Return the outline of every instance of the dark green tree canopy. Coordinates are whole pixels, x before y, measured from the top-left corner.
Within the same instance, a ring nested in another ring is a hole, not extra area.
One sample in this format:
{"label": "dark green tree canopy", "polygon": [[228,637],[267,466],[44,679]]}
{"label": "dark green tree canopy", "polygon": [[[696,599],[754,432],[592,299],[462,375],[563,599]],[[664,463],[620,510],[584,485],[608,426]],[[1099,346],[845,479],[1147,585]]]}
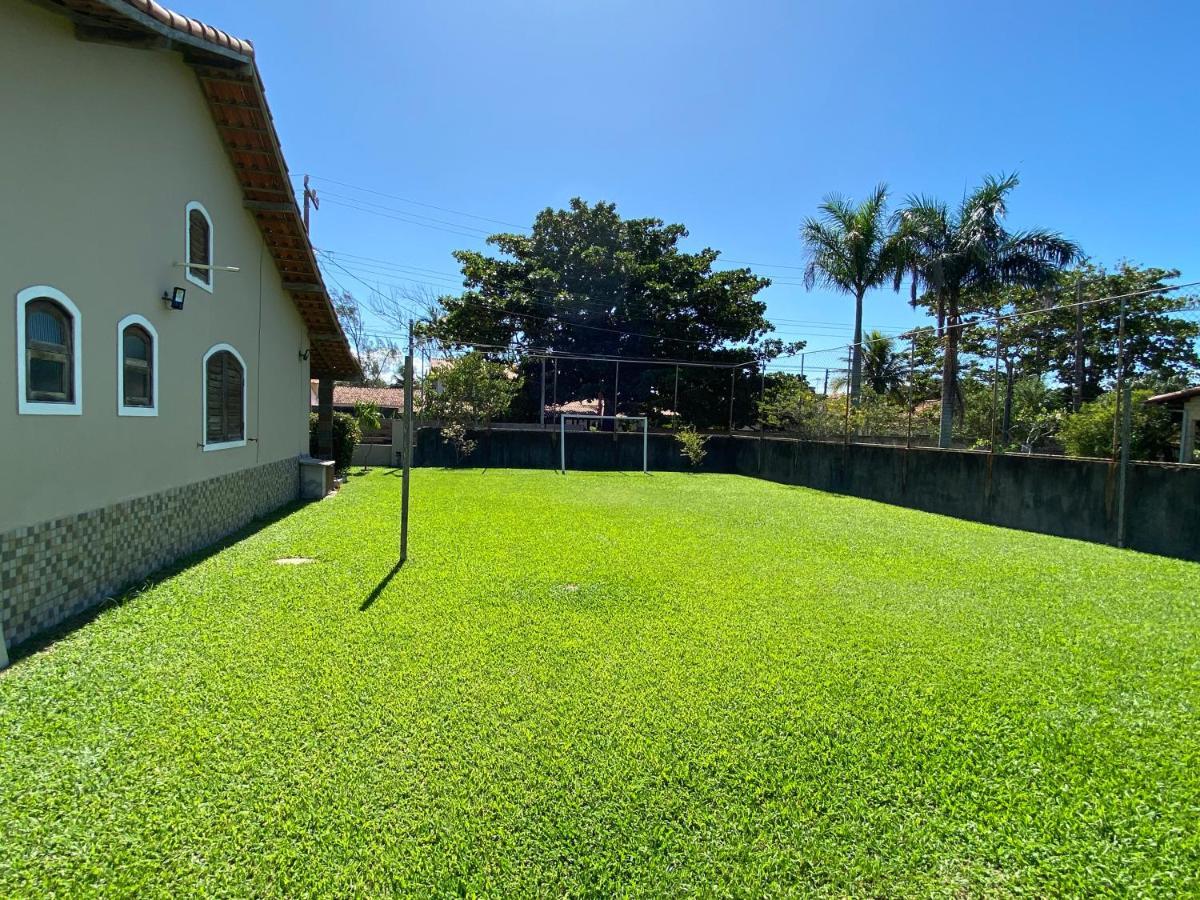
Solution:
{"label": "dark green tree canopy", "polygon": [[[495,345],[487,351],[510,347],[632,359],[677,359],[733,363],[784,352],[780,343],[763,340],[772,329],[757,293],[770,284],[747,269],[717,270],[718,251],[707,248],[693,254],[679,250],[678,242],[689,234],[684,227],[654,218],[622,219],[612,203],[590,204],[576,197],[567,209],[546,209],[537,215],[530,235],[498,233],[487,240],[500,254],[461,250],[454,253],[463,271],[465,290],[460,295],[441,297],[442,314],[424,332],[447,344]],[[661,410],[670,406],[673,394],[665,385],[673,370],[622,364],[619,408]],[[599,398],[611,405],[614,374],[611,365],[578,363],[559,368],[558,401]],[[728,397],[728,372],[689,371],[692,387],[708,386]],[[538,401],[537,361],[525,361],[527,405]],[[737,378],[752,377],[748,370]]]}

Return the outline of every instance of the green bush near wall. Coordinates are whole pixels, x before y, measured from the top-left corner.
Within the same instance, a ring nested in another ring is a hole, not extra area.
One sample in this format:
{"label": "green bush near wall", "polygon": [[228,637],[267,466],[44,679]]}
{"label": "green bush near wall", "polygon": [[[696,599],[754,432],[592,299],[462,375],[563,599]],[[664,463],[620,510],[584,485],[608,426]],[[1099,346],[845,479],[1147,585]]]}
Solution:
{"label": "green bush near wall", "polygon": [[[337,412],[333,413],[333,450],[336,470],[340,472],[350,468],[355,447],[361,441],[361,433],[358,425],[353,417],[346,413]],[[318,425],[318,415],[310,412],[310,442],[309,451],[311,455],[316,456],[319,448]]]}

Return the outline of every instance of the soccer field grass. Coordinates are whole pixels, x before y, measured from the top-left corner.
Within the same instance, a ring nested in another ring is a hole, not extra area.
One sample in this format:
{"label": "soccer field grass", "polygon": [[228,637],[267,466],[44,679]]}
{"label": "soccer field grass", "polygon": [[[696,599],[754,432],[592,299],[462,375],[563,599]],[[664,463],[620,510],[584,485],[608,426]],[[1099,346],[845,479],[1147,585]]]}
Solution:
{"label": "soccer field grass", "polygon": [[[304,507],[130,599],[0,675],[0,895],[547,895],[752,896],[813,893],[840,896],[1196,894],[1200,885],[1200,565],[994,528],[743,477],[415,470],[411,561],[394,574],[400,478],[384,470],[353,478],[337,497]],[[310,564],[277,565],[281,557],[312,557]]]}

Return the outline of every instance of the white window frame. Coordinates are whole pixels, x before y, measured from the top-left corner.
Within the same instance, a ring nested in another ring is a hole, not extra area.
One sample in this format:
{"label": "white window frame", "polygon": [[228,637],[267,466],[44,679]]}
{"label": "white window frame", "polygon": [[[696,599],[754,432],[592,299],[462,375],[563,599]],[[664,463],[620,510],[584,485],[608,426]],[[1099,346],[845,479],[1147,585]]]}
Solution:
{"label": "white window frame", "polygon": [[[153,417],[158,415],[159,399],[159,338],[155,328],[145,317],[135,314],[129,314],[117,323],[117,408],[119,416],[142,417]],[[124,401],[124,380],[125,374],[123,337],[125,329],[132,325],[139,326],[147,332],[151,340],[151,405],[147,407],[139,406],[127,406]]]}
{"label": "white window frame", "polygon": [[[222,450],[246,446],[247,423],[248,419],[247,396],[249,373],[244,359],[234,346],[227,343],[214,344],[204,355],[202,365],[201,392],[202,396],[201,443],[205,452]],[[242,440],[208,443],[207,438],[207,363],[214,354],[222,351],[230,351],[239,362],[243,370],[243,389],[242,394],[243,436]]]}
{"label": "white window frame", "polygon": [[[185,278],[191,283],[198,286],[211,294],[214,290],[215,280],[215,269],[210,267],[215,266],[215,231],[212,218],[205,207],[197,201],[191,201],[186,205],[184,222],[185,226],[184,269]],[[208,223],[209,255],[209,279],[207,283],[193,275],[191,269],[191,243],[190,239],[191,223],[191,214],[194,210],[200,212]]]}
{"label": "white window frame", "polygon": [[[48,285],[34,285],[19,291],[16,296],[17,370],[18,415],[81,415],[83,399],[82,358],[82,316],[77,306],[61,291]],[[73,395],[73,401],[69,403],[46,401],[32,401],[27,399],[26,381],[27,371],[26,336],[26,308],[29,303],[42,298],[51,300],[61,305],[71,317],[71,335]]]}

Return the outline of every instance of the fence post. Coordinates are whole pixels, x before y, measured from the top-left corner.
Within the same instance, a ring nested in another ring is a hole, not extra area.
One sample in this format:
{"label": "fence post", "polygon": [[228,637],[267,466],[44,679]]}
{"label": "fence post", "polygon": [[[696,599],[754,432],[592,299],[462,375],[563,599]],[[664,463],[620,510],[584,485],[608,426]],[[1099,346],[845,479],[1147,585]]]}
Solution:
{"label": "fence post", "polygon": [[910,334],[910,346],[908,380],[908,403],[906,449],[912,449],[912,431],[914,407],[914,387],[916,330]]}
{"label": "fence post", "polygon": [[1075,286],[1075,311],[1074,372],[1072,391],[1072,412],[1079,412],[1082,404],[1083,377],[1084,373],[1083,356],[1083,321],[1082,298],[1082,279],[1076,279]]}
{"label": "fence post", "polygon": [[848,357],[847,378],[844,388],[846,401],[845,406],[844,443],[848,445],[849,441],[850,407],[850,380],[852,376],[851,371],[851,364],[850,360],[853,355],[853,346],[848,344]]}
{"label": "fence post", "polygon": [[1118,479],[1117,512],[1117,546],[1123,549],[1126,545],[1126,513],[1127,479],[1131,453],[1132,391],[1132,383],[1127,381],[1124,388],[1122,421],[1121,426],[1121,446]]}
{"label": "fence post", "polygon": [[1118,335],[1116,406],[1114,413],[1112,444],[1112,457],[1115,461],[1118,457],[1120,421],[1122,410],[1123,391],[1125,379],[1124,341],[1126,318],[1126,299],[1123,295],[1120,300]]}
{"label": "fence post", "polygon": [[672,410],[676,421],[676,425],[678,425],[680,415],[678,403],[679,389],[679,374],[680,368],[677,364],[675,367],[674,392],[674,398]]}
{"label": "fence post", "polygon": [[731,366],[730,373],[730,385],[729,408],[729,420],[728,431],[731,436],[733,432],[734,398],[735,386],[735,370]]}
{"label": "fence post", "polygon": [[545,424],[546,376],[546,359],[543,355],[541,362],[541,381],[540,392],[541,396],[540,405],[540,415],[539,424],[543,429]]}
{"label": "fence post", "polygon": [[758,459],[758,471],[761,476],[763,467],[763,442],[765,434],[765,424],[763,416],[763,406],[765,399],[765,375],[767,362],[765,355],[761,362],[760,371],[760,394],[757,414],[759,434]]}
{"label": "fence post", "polygon": [[[620,364],[619,359],[615,365],[614,393],[613,402],[613,416],[619,415],[618,402],[619,404],[619,384]],[[613,424],[614,443],[617,439],[617,435],[619,423],[614,417]]]}
{"label": "fence post", "polygon": [[996,319],[995,348],[992,397],[989,452],[995,455],[996,449],[996,434],[999,367],[1002,337],[1001,322],[998,314]]}

